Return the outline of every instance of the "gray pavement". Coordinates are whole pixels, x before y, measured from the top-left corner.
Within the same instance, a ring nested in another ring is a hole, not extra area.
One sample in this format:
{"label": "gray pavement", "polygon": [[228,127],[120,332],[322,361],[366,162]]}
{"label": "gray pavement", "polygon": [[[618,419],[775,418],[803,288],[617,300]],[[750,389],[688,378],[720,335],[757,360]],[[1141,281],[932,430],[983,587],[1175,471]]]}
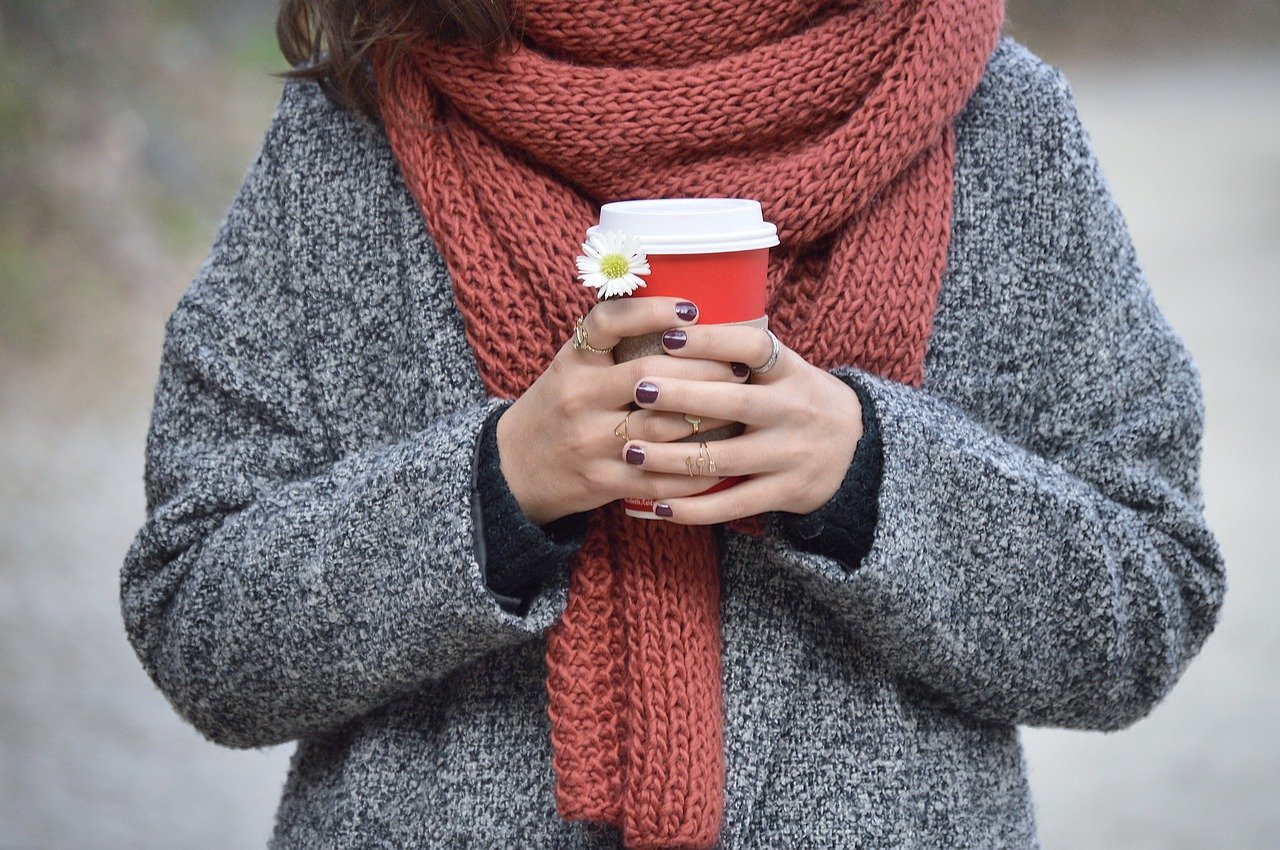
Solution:
{"label": "gray pavement", "polygon": [[[1280,424],[1280,163],[1280,56],[1263,59],[1189,60],[1185,65],[1065,68],[1161,305],[1196,357],[1205,383],[1208,414],[1204,474],[1207,513],[1227,553],[1229,588],[1221,625],[1171,696],[1132,730],[1109,734],[1043,729],[1023,729],[1046,849],[1273,848],[1280,833],[1280,735],[1280,684],[1272,668],[1280,658],[1280,618],[1274,614],[1280,579],[1267,534],[1275,528]],[[124,414],[103,415],[63,405],[44,374],[20,373],[0,387],[0,735],[0,848],[253,848],[265,845],[290,748],[231,752],[208,743],[180,722],[140,669],[122,633],[117,604],[118,568],[142,515],[142,452],[153,372],[125,383]],[[155,336],[166,317],[155,315],[148,332]]]}

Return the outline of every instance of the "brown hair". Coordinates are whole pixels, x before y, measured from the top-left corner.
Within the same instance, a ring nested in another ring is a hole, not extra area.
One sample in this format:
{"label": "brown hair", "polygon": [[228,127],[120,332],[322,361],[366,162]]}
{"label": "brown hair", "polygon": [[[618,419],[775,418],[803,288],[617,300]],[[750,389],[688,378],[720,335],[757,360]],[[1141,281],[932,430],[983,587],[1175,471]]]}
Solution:
{"label": "brown hair", "polygon": [[380,116],[373,80],[363,62],[371,49],[384,43],[390,47],[389,63],[395,65],[413,42],[426,38],[470,41],[480,45],[488,58],[514,43],[516,22],[509,0],[281,0],[276,23],[277,42],[291,68],[275,75],[293,79],[308,79],[316,81],[330,98],[378,123]]}

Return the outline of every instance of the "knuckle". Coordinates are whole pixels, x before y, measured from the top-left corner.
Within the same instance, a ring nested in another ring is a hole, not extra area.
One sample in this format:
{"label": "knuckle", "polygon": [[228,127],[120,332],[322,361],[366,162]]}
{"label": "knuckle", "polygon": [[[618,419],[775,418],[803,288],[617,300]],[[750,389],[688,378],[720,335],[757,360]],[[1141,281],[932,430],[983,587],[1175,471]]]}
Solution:
{"label": "knuckle", "polygon": [[726,495],[723,501],[723,507],[726,520],[737,519],[749,515],[750,512],[746,502],[741,495],[732,493],[732,490],[725,490]]}
{"label": "knuckle", "polygon": [[669,484],[659,476],[653,475],[647,475],[643,487],[643,498],[650,499],[660,499],[665,498],[668,494],[669,488]]}
{"label": "knuckle", "polygon": [[634,470],[627,477],[624,496],[629,498],[652,499],[659,499],[664,497],[661,476],[639,470]]}
{"label": "knuckle", "polygon": [[611,485],[611,478],[605,465],[598,463],[588,463],[579,468],[578,477],[583,489],[592,495],[608,493]]}
{"label": "knuckle", "polygon": [[582,457],[588,453],[593,441],[593,435],[589,434],[579,421],[564,425],[563,431],[564,435],[563,444],[566,451],[571,457]]}
{"label": "knuckle", "polygon": [[667,329],[674,326],[680,322],[674,310],[674,302],[680,299],[662,298],[642,298],[648,308],[646,318],[648,331],[655,332]]}
{"label": "knuckle", "polygon": [[782,441],[774,450],[783,468],[788,469],[803,469],[810,459],[810,452],[806,450],[802,444],[796,441]]}
{"label": "knuckle", "polygon": [[552,401],[554,406],[562,415],[563,419],[572,423],[578,419],[580,414],[586,406],[586,397],[582,392],[578,382],[566,380],[557,382],[554,388]]}
{"label": "knuckle", "polygon": [[807,507],[810,488],[807,482],[797,477],[788,477],[781,482],[779,487],[780,493],[786,504],[803,507]]}
{"label": "knuckle", "polygon": [[666,375],[678,375],[679,371],[685,364],[680,359],[669,354],[664,351],[637,357],[634,361],[642,368],[647,369],[649,374]]}
{"label": "knuckle", "polygon": [[636,426],[636,431],[639,439],[649,442],[662,442],[663,430],[660,419],[645,411],[643,415],[634,413],[632,419]]}
{"label": "knuckle", "polygon": [[738,421],[746,421],[751,414],[752,401],[750,396],[744,392],[740,391],[729,392],[726,406],[730,415],[729,418]]}
{"label": "knuckle", "polygon": [[644,358],[638,358],[626,361],[621,366],[622,374],[627,384],[632,387],[642,379],[647,372],[645,371]]}
{"label": "knuckle", "polygon": [[567,368],[567,364],[565,360],[566,352],[571,350],[571,343],[566,342],[561,348],[557,356],[553,358],[548,366],[547,373],[558,378],[563,378]]}
{"label": "knuckle", "polygon": [[588,335],[594,334],[612,337],[619,335],[614,333],[618,323],[617,308],[618,301],[612,300],[604,300],[596,303],[585,317],[584,322]]}
{"label": "knuckle", "polygon": [[708,444],[708,451],[716,463],[718,475],[725,476],[738,474],[742,471],[736,451],[718,448],[715,442]]}
{"label": "knuckle", "polygon": [[633,385],[645,378],[664,373],[667,365],[665,355],[647,355],[627,361],[627,374]]}
{"label": "knuckle", "polygon": [[707,477],[699,477],[684,475],[682,472],[680,485],[675,495],[683,497],[697,495],[712,486],[716,483],[716,479],[708,481]]}
{"label": "knuckle", "polygon": [[803,395],[788,393],[777,393],[775,407],[781,418],[792,421],[801,420],[805,418],[806,411],[821,408],[811,403]]}
{"label": "knuckle", "polygon": [[694,356],[682,358],[671,357],[672,367],[671,372],[673,377],[691,381],[720,381],[735,380],[727,363],[707,358]]}

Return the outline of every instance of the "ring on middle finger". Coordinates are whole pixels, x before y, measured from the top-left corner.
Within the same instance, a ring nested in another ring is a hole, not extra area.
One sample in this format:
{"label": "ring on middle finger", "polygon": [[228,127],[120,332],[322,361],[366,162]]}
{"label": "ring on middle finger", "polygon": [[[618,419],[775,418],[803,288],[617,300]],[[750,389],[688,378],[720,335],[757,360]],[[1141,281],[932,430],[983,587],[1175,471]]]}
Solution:
{"label": "ring on middle finger", "polygon": [[697,477],[701,476],[701,457],[699,457],[699,462],[696,467],[699,471],[695,472],[695,466],[693,456],[686,456],[685,458],[688,474],[692,477]]}
{"label": "ring on middle finger", "polygon": [[702,418],[688,413],[684,413],[683,417],[693,428],[690,436],[698,434],[700,429],[700,425]]}

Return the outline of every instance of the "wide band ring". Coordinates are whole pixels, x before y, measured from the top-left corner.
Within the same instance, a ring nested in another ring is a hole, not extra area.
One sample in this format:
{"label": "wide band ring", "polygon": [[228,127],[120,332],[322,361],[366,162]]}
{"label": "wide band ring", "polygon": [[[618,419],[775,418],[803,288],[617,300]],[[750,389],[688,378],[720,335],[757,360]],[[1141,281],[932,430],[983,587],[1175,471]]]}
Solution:
{"label": "wide band ring", "polygon": [[780,342],[774,333],[770,329],[766,328],[763,330],[769,335],[772,345],[771,353],[767,361],[761,367],[750,367],[751,374],[756,375],[763,374],[773,368],[777,361],[780,351]]}
{"label": "wide band ring", "polygon": [[593,347],[588,343],[587,332],[585,326],[585,316],[580,316],[574,321],[573,343],[573,347],[578,350],[586,350],[598,354],[607,354],[611,352],[614,346],[605,349],[601,349]]}

